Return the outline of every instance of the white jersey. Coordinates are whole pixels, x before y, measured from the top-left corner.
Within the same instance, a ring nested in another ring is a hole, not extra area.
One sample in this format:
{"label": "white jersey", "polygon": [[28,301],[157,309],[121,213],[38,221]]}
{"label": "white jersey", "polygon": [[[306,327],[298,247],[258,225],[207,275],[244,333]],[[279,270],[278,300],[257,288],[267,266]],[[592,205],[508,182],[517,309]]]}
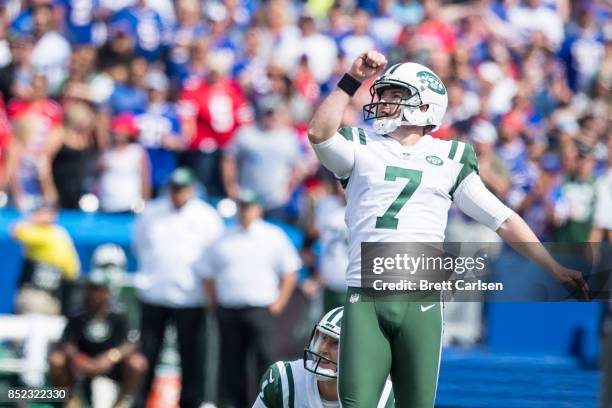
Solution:
{"label": "white jersey", "polygon": [[337,292],[342,292],[346,290],[346,283],[345,274],[348,264],[348,229],[344,219],[345,217],[346,207],[339,197],[331,196],[323,199],[318,203],[315,209],[315,224],[319,232],[320,240],[320,248],[318,260],[318,269],[323,283],[325,287]]}
{"label": "white jersey", "polygon": [[[279,361],[270,366],[261,379],[259,394],[252,408],[340,408],[340,401],[324,401],[320,396],[315,375],[304,368],[304,360],[301,359],[289,362]],[[387,379],[378,404],[376,408],[394,408],[394,398],[391,381]]]}
{"label": "white jersey", "polygon": [[[347,198],[346,222],[349,229],[349,264],[347,270],[347,282],[349,286],[359,287],[361,283],[361,242],[443,242],[449,208],[457,195],[461,194],[461,201],[457,203],[462,210],[491,228],[496,230],[512,212],[487,191],[478,175],[477,158],[471,145],[456,141],[445,141],[426,135],[412,146],[405,146],[393,138],[373,133],[360,128],[342,128],[333,138],[314,147],[319,159],[342,179]],[[350,171],[335,172],[334,160],[350,163]],[[341,150],[353,149],[354,154],[346,155]]]}

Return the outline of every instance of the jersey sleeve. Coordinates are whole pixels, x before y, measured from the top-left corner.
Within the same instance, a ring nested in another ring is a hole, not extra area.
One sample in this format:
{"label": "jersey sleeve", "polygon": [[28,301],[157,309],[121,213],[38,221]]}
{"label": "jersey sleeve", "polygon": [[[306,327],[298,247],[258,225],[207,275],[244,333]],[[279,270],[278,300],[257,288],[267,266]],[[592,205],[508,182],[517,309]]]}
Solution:
{"label": "jersey sleeve", "polygon": [[[313,148],[318,159],[324,166],[335,174],[338,179],[345,180],[350,176],[355,163],[355,153],[356,145],[354,142],[354,134],[355,132],[353,128],[340,128],[330,139],[318,144],[312,144]],[[365,141],[365,132],[363,137]]]}
{"label": "jersey sleeve", "polygon": [[263,407],[268,408],[283,408],[283,392],[281,374],[279,367],[284,367],[284,363],[278,362],[279,363],[272,364],[264,374],[260,380],[259,391],[257,398],[252,408],[259,408]]}
{"label": "jersey sleeve", "polygon": [[454,194],[454,202],[462,212],[484,225],[495,231],[499,228],[506,219],[511,215],[513,211],[499,200],[495,195],[488,190],[480,178],[477,173],[472,172],[463,180]]}
{"label": "jersey sleeve", "polygon": [[471,144],[452,141],[449,156],[450,160],[455,159],[455,155],[461,148],[462,150],[461,157],[459,163],[462,165],[455,179],[455,181],[450,191],[450,196],[454,198],[454,193],[466,178],[472,173],[479,174],[478,162],[476,154]]}

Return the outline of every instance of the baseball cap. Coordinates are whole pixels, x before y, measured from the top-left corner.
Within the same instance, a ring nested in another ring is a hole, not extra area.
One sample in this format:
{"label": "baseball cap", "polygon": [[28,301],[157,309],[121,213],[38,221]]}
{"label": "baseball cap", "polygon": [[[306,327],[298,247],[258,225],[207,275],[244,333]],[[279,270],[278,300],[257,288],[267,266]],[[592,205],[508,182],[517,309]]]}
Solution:
{"label": "baseball cap", "polygon": [[507,126],[512,129],[520,132],[524,130],[524,122],[519,113],[513,112],[509,112],[503,116],[501,120],[501,124]]}
{"label": "baseball cap", "polygon": [[157,91],[163,91],[167,90],[168,86],[168,79],[165,74],[160,71],[154,70],[148,72],[146,76],[144,81],[146,89],[151,89]]}
{"label": "baseball cap", "polygon": [[205,14],[208,19],[214,22],[218,22],[223,21],[227,18],[228,14],[227,8],[224,4],[217,2],[213,2],[207,6]]}
{"label": "baseball cap", "polygon": [[94,286],[109,288],[109,289],[113,287],[115,283],[113,277],[114,272],[115,274],[115,266],[99,266],[101,267],[96,267],[90,271],[87,277],[87,283]]}
{"label": "baseball cap", "polygon": [[171,187],[180,188],[190,187],[196,183],[196,179],[195,175],[192,170],[186,167],[180,167],[171,172],[170,179],[169,183]]}
{"label": "baseball cap", "polygon": [[253,191],[249,189],[242,189],[239,193],[237,198],[237,202],[242,205],[248,205],[259,204],[259,199],[256,193]]}
{"label": "baseball cap", "polygon": [[112,122],[111,128],[112,132],[116,133],[120,133],[127,134],[133,136],[137,135],[139,131],[136,123],[135,116],[130,113],[122,113],[114,118]]}
{"label": "baseball cap", "polygon": [[483,120],[478,120],[472,127],[469,134],[470,138],[473,142],[487,144],[494,144],[497,140],[497,132],[494,126],[490,122]]}
{"label": "baseball cap", "polygon": [[261,114],[271,113],[276,111],[282,106],[283,102],[281,98],[277,95],[270,94],[265,96],[261,98],[258,104],[258,109]]}
{"label": "baseball cap", "polygon": [[478,74],[483,80],[487,82],[494,83],[501,79],[503,75],[503,72],[499,65],[491,61],[488,61],[481,64],[478,68]]}
{"label": "baseball cap", "polygon": [[110,37],[113,38],[119,36],[124,36],[131,37],[135,34],[133,29],[131,25],[128,21],[124,20],[119,20],[110,24],[109,29]]}

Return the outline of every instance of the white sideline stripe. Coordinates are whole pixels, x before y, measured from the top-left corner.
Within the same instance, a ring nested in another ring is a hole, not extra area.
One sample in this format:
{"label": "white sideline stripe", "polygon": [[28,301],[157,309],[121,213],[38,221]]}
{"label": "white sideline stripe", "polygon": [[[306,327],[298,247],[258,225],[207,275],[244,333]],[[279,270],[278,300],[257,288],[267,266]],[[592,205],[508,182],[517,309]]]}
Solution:
{"label": "white sideline stripe", "polygon": [[392,385],[391,381],[387,380],[383,389],[377,408],[383,408],[385,407],[390,394],[392,389]]}
{"label": "white sideline stripe", "polygon": [[284,364],[283,362],[277,362],[276,365],[279,371],[280,376],[281,378],[283,402],[283,406],[284,408],[288,408],[289,404],[288,397],[289,399],[289,387],[288,380]]}
{"label": "white sideline stripe", "polygon": [[438,366],[436,382],[434,393],[434,406],[436,397],[439,379],[440,368],[441,364],[442,338],[443,336],[444,319],[443,306],[443,300],[440,300],[439,307],[441,315],[441,322],[440,339],[439,344],[440,344],[438,360]]}

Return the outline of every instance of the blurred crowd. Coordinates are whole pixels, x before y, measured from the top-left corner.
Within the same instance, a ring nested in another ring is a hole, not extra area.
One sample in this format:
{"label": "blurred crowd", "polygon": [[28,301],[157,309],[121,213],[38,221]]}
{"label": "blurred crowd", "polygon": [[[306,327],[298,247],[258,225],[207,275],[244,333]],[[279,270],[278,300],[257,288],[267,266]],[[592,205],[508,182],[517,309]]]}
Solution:
{"label": "blurred crowd", "polygon": [[[42,235],[60,246],[27,250],[25,255],[58,266],[64,279],[71,280],[78,274],[78,258],[63,230],[44,227],[55,222],[55,208],[95,212],[140,214],[132,243],[139,265],[138,296],[142,310],[143,356],[124,344],[127,336],[123,322],[114,317],[107,324],[120,334],[96,364],[82,356],[78,368],[89,376],[131,357],[116,377],[143,378],[145,391],[151,388],[151,367],[156,365],[167,320],[177,324],[182,361],[195,361],[195,328],[203,325],[202,304],[218,309],[224,362],[240,369],[246,346],[255,347],[258,371],[270,362],[270,345],[262,340],[289,300],[300,269],[299,289],[311,297],[323,286],[325,311],[343,302],[346,259],[345,203],[341,188],[330,173],[320,167],[308,143],[305,130],[314,109],[359,54],[373,48],[383,51],[391,64],[412,60],[429,66],[448,86],[449,105],[443,126],[432,136],[466,141],[475,145],[482,179],[497,196],[522,215],[542,240],[568,242],[601,241],[612,228],[612,139],[611,135],[612,31],[609,2],[602,0],[482,0],[446,2],[439,0],[224,0],[2,0],[0,8],[0,205],[35,212],[30,221],[15,227],[13,237],[34,248]],[[488,240],[481,229],[456,211],[452,213],[447,234],[450,240]],[[106,305],[108,281],[94,274],[89,282],[91,314],[111,315]],[[305,238],[299,257],[263,218],[299,227]],[[361,109],[371,99],[366,83],[352,100],[342,120],[346,126],[364,126]],[[79,355],[69,347],[49,360],[56,382],[68,385],[66,363]],[[79,343],[91,317],[74,317],[63,339]],[[243,229],[223,232],[222,216],[237,214]],[[184,384],[183,406],[193,406],[196,384]],[[244,389],[245,377],[231,375],[225,390]],[[18,299],[25,310],[37,294],[21,290]],[[47,276],[35,263],[21,281]],[[257,270],[251,286],[237,285],[247,271]],[[44,299],[45,310],[60,311],[59,301]],[[241,249],[242,259],[227,259],[230,246]],[[133,398],[139,384],[127,381],[123,386]],[[249,339],[255,345],[230,343],[231,339]],[[74,261],[58,265],[58,253]],[[203,248],[215,247],[201,260]],[[56,291],[57,283],[40,278]],[[194,199],[196,194],[216,207]],[[203,278],[208,300],[203,300]]]}
{"label": "blurred crowd", "polygon": [[[446,3],[439,0],[275,1],[123,0],[5,0],[0,8],[0,90],[2,98],[0,133],[0,203],[28,211],[42,201],[58,203],[58,207],[115,213],[141,211],[147,200],[161,193],[173,168],[182,165],[193,168],[206,198],[236,197],[240,188],[250,188],[260,196],[267,216],[291,223],[306,220],[313,202],[321,195],[320,180],[324,177],[306,141],[305,127],[317,102],[329,92],[355,56],[373,47],[384,52],[391,62],[416,61],[431,67],[449,88],[449,107],[444,126],[434,136],[463,139],[476,145],[484,182],[513,208],[523,214],[541,238],[584,241],[588,236],[596,187],[593,182],[606,168],[612,74],[612,24],[605,0],[486,0]],[[361,107],[369,98],[366,83],[345,114],[343,122],[354,126],[362,123]]]}

